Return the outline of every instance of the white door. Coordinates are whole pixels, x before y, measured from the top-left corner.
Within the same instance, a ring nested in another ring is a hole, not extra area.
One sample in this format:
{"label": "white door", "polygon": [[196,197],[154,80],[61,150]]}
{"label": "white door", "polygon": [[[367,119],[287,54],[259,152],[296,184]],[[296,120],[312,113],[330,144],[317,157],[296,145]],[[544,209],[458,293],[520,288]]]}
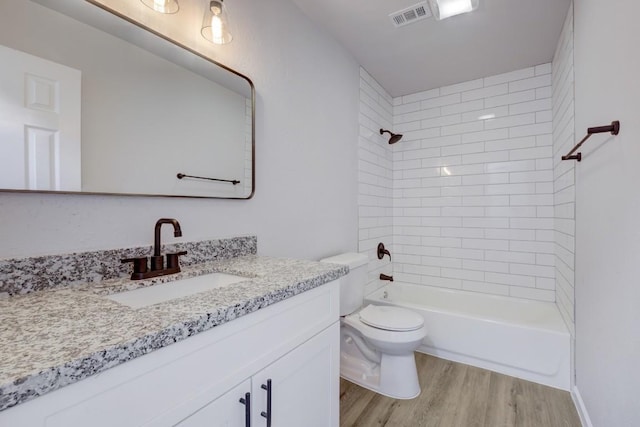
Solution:
{"label": "white door", "polygon": [[[235,387],[193,414],[181,422],[176,425],[180,427],[246,427],[246,422],[245,414],[246,406],[246,395],[251,389],[251,382],[248,378],[247,380]],[[251,395],[248,400],[251,401]],[[243,398],[243,402],[239,401]]]}
{"label": "white door", "polygon": [[[271,416],[271,427],[338,427],[339,423],[339,324],[337,322],[252,377],[253,416],[252,427],[267,427],[267,418],[260,413]],[[271,413],[268,414],[267,399],[269,379],[271,383]]]}
{"label": "white door", "polygon": [[77,70],[19,51],[0,45],[0,188],[9,189],[81,191],[81,152],[80,147],[81,133],[81,72]]}

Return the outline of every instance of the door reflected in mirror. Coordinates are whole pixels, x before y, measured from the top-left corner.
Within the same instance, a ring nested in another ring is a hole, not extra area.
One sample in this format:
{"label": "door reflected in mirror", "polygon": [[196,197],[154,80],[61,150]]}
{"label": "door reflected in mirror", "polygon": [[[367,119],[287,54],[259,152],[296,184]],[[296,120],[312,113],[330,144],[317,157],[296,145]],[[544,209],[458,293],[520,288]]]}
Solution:
{"label": "door reflected in mirror", "polygon": [[202,197],[251,198],[254,187],[254,87],[248,78],[197,53],[91,3],[77,0],[4,0],[0,6],[0,102],[0,189],[17,190]]}

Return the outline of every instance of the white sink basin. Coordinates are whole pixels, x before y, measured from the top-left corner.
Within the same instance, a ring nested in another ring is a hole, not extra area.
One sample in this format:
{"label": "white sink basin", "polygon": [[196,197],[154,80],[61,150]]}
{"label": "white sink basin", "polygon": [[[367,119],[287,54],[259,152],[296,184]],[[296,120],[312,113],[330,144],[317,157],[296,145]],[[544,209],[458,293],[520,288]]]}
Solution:
{"label": "white sink basin", "polygon": [[186,279],[159,284],[106,296],[107,299],[126,305],[132,308],[140,308],[192,295],[235,283],[242,281],[249,280],[244,277],[221,273],[213,273]]}

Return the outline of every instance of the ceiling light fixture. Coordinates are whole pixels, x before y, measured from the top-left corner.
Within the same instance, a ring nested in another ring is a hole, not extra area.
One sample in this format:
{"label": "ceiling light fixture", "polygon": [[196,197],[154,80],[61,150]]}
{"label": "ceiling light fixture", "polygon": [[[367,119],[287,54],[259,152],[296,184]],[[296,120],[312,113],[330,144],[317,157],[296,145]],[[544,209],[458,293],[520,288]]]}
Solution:
{"label": "ceiling light fixture", "polygon": [[177,0],[140,0],[143,4],[157,12],[165,14],[173,14],[179,11],[179,5]]}
{"label": "ceiling light fixture", "polygon": [[438,20],[441,20],[456,15],[473,11],[478,7],[479,0],[429,0],[429,4],[433,14]]}
{"label": "ceiling light fixture", "polygon": [[232,35],[230,31],[229,20],[227,12],[227,8],[223,6],[223,0],[214,0],[209,2],[209,6],[205,11],[203,19],[201,32],[204,38],[215,44],[224,44],[229,43],[232,39]]}

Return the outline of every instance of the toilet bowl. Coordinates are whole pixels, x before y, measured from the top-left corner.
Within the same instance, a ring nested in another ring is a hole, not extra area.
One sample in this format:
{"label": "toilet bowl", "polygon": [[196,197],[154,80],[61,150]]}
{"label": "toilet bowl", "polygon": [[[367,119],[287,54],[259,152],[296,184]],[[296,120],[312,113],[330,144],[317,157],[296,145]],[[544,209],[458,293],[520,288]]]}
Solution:
{"label": "toilet bowl", "polygon": [[368,258],[361,254],[345,254],[321,260],[327,262],[349,265],[350,273],[341,279],[341,326],[340,371],[342,377],[359,385],[381,394],[398,399],[411,399],[421,394],[415,362],[414,353],[426,336],[427,332],[423,317],[417,313],[407,309],[396,307],[368,305],[362,308],[364,288]]}
{"label": "toilet bowl", "polygon": [[[342,323],[356,329],[373,347],[390,354],[400,354],[415,350],[426,336],[426,329],[423,318],[417,313],[404,309],[395,307],[369,305],[353,314],[344,317]],[[371,321],[375,318],[375,323]]]}

